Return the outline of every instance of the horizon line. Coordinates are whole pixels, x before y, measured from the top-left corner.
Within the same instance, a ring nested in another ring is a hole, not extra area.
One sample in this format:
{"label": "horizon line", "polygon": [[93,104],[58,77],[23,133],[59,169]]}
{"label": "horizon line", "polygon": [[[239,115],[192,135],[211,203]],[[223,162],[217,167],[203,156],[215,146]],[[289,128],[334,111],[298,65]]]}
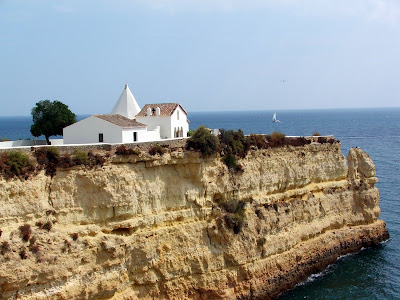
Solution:
{"label": "horizon line", "polygon": [[[296,108],[274,109],[263,109],[257,110],[255,109],[247,110],[200,110],[192,111],[188,110],[188,114],[191,113],[222,113],[227,112],[225,113],[232,112],[268,112],[291,111],[295,111],[316,110],[314,111],[321,110],[342,110],[365,109],[400,109],[400,106],[387,106],[383,107],[347,107],[325,108]],[[31,115],[0,115],[0,117],[31,117]],[[87,115],[88,116],[95,115],[92,113],[93,114],[87,113],[76,113],[77,116]]]}

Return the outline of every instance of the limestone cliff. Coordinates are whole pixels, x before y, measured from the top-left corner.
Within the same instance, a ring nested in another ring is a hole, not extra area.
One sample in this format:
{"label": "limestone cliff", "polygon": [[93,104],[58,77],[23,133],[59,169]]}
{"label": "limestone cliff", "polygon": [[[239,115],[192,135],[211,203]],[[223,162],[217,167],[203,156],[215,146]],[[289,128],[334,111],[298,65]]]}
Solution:
{"label": "limestone cliff", "polygon": [[[231,172],[218,157],[201,158],[199,153],[177,149],[163,155],[153,157],[144,153],[127,157],[113,156],[104,166],[91,169],[80,167],[58,170],[53,179],[42,172],[26,181],[0,179],[0,299],[196,299],[273,298],[313,273],[322,269],[345,253],[358,251],[362,247],[378,244],[389,237],[384,222],[378,219],[380,214],[378,189],[373,185],[377,182],[373,161],[360,149],[351,149],[348,158],[348,166],[340,150],[340,144],[312,144],[306,146],[253,150],[239,163],[243,166],[243,172]],[[242,223],[239,232],[235,233],[227,222],[230,213],[224,204],[242,200],[247,203],[239,218]]]}

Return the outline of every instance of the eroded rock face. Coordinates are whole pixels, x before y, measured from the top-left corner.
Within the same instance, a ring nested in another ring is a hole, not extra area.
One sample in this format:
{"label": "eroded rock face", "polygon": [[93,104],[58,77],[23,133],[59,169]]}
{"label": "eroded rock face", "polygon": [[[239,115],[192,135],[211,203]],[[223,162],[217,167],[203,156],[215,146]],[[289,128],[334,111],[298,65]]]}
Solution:
{"label": "eroded rock face", "polygon": [[349,169],[349,177],[353,179],[368,178],[372,177],[376,175],[375,165],[367,153],[365,153],[362,149],[358,148],[351,148],[348,155]]}
{"label": "eroded rock face", "polygon": [[[240,163],[245,170],[241,173],[231,173],[219,158],[200,158],[198,153],[183,150],[165,154],[162,158],[137,157],[123,158],[117,157],[101,168],[87,169],[80,167],[58,171],[53,179],[41,173],[25,182],[0,179],[0,298],[45,299],[198,299],[272,298],[288,289],[311,274],[324,268],[345,253],[357,251],[362,247],[378,244],[389,237],[384,222],[379,219],[379,194],[376,188],[375,166],[367,154],[360,149],[351,149],[348,157],[349,168],[338,144],[313,144],[305,146],[252,151]],[[245,199],[247,204],[242,215],[241,231],[236,234],[227,221],[233,215],[226,210],[224,203]],[[27,242],[23,240],[19,226],[29,224],[32,231]]]}

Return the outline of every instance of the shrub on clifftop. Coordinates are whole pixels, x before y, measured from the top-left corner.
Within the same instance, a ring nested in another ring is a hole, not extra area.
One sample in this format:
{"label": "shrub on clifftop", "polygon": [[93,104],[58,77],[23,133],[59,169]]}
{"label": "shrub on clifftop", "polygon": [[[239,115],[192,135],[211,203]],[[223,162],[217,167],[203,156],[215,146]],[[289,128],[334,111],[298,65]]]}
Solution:
{"label": "shrub on clifftop", "polygon": [[285,134],[280,132],[274,131],[273,133],[267,136],[267,138],[269,142],[271,147],[277,147],[284,146],[286,143],[286,138]]}
{"label": "shrub on clifftop", "polygon": [[89,161],[88,154],[88,153],[84,151],[77,149],[74,153],[74,161],[76,164],[77,165],[81,165],[81,164],[85,165],[88,164],[88,159]]}
{"label": "shrub on clifftop", "polygon": [[117,155],[127,156],[130,155],[138,155],[140,154],[140,150],[137,149],[127,148],[123,145],[117,147],[115,153]]}
{"label": "shrub on clifftop", "polygon": [[209,156],[215,153],[216,153],[217,149],[218,143],[217,137],[212,134],[211,134],[209,130],[203,126],[201,126],[195,130],[192,135],[187,141],[187,147],[188,149],[192,148],[199,151],[205,156]]}
{"label": "shrub on clifftop", "polygon": [[58,165],[59,165],[61,161],[60,154],[57,148],[55,147],[43,147],[36,150],[34,154],[40,167],[45,168],[46,172],[46,174],[52,176],[50,177],[54,177],[56,173],[56,169]]}
{"label": "shrub on clifftop", "polygon": [[13,151],[0,154],[0,171],[6,179],[17,177],[21,179],[27,179],[31,173],[33,173],[35,169],[32,163],[26,154],[22,152],[18,151]]}
{"label": "shrub on clifftop", "polygon": [[260,134],[253,134],[254,133],[250,134],[246,139],[246,149],[250,149],[250,147],[257,147],[257,149],[266,149],[268,146],[265,136]]}
{"label": "shrub on clifftop", "polygon": [[245,157],[247,153],[246,140],[246,139],[242,130],[240,128],[238,131],[221,129],[219,138],[221,147],[225,154],[231,155],[235,155],[239,157]]}
{"label": "shrub on clifftop", "polygon": [[153,156],[157,154],[159,154],[161,156],[166,152],[165,148],[164,148],[161,146],[157,144],[156,145],[152,145],[148,151],[149,154]]}

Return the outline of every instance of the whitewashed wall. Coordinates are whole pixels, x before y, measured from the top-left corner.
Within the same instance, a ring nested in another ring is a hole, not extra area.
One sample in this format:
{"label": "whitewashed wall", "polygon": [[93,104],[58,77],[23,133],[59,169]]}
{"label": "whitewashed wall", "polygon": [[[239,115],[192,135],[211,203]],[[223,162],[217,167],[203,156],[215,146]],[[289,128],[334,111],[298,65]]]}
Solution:
{"label": "whitewashed wall", "polygon": [[[182,128],[183,130],[183,137],[187,137],[187,133],[189,129],[189,124],[187,121],[187,117],[183,110],[182,110],[179,105],[176,110],[174,112],[171,117],[171,136],[173,139],[174,135],[174,129],[177,128]],[[179,113],[179,121],[178,118],[178,111]]]}
{"label": "whitewashed wall", "polygon": [[166,138],[172,138],[174,137],[170,135],[170,117],[160,116],[148,116],[144,117],[136,117],[136,121],[140,123],[142,123],[148,126],[148,128],[154,128],[157,126],[161,127],[160,128],[160,134],[161,138],[165,139]]}
{"label": "whitewashed wall", "polygon": [[157,127],[153,130],[146,130],[146,128],[125,129],[123,129],[122,133],[122,137],[123,143],[134,143],[133,137],[133,133],[136,132],[137,134],[137,141],[135,142],[143,142],[156,141],[160,140],[160,129],[161,128]]}
{"label": "whitewashed wall", "polygon": [[[33,140],[18,140],[14,141],[10,141],[0,142],[0,148],[5,148],[22,147],[26,146],[43,145],[47,145],[47,142],[44,140],[36,140],[36,144]],[[50,139],[51,143],[52,142],[55,141]],[[59,140],[58,138],[57,141]]]}
{"label": "whitewashed wall", "polygon": [[[187,121],[187,116],[179,106],[177,108],[171,116],[154,116],[136,117],[136,121],[145,124],[149,127],[160,126],[160,132],[161,138],[165,139],[169,139],[174,138],[174,129],[182,127],[183,131],[183,137],[187,137],[187,132],[189,129],[189,125]],[[177,118],[177,111],[179,111],[179,121]]]}
{"label": "whitewashed wall", "polygon": [[149,130],[149,128],[148,127],[145,136],[142,138],[140,138],[139,142],[144,142],[159,141],[161,140],[160,131],[160,126],[156,126],[153,130]]}
{"label": "whitewashed wall", "polygon": [[116,125],[106,121],[93,116],[87,118],[64,128],[63,131],[64,144],[84,144],[99,143],[99,133],[103,133],[103,143],[122,143],[122,128]]}

